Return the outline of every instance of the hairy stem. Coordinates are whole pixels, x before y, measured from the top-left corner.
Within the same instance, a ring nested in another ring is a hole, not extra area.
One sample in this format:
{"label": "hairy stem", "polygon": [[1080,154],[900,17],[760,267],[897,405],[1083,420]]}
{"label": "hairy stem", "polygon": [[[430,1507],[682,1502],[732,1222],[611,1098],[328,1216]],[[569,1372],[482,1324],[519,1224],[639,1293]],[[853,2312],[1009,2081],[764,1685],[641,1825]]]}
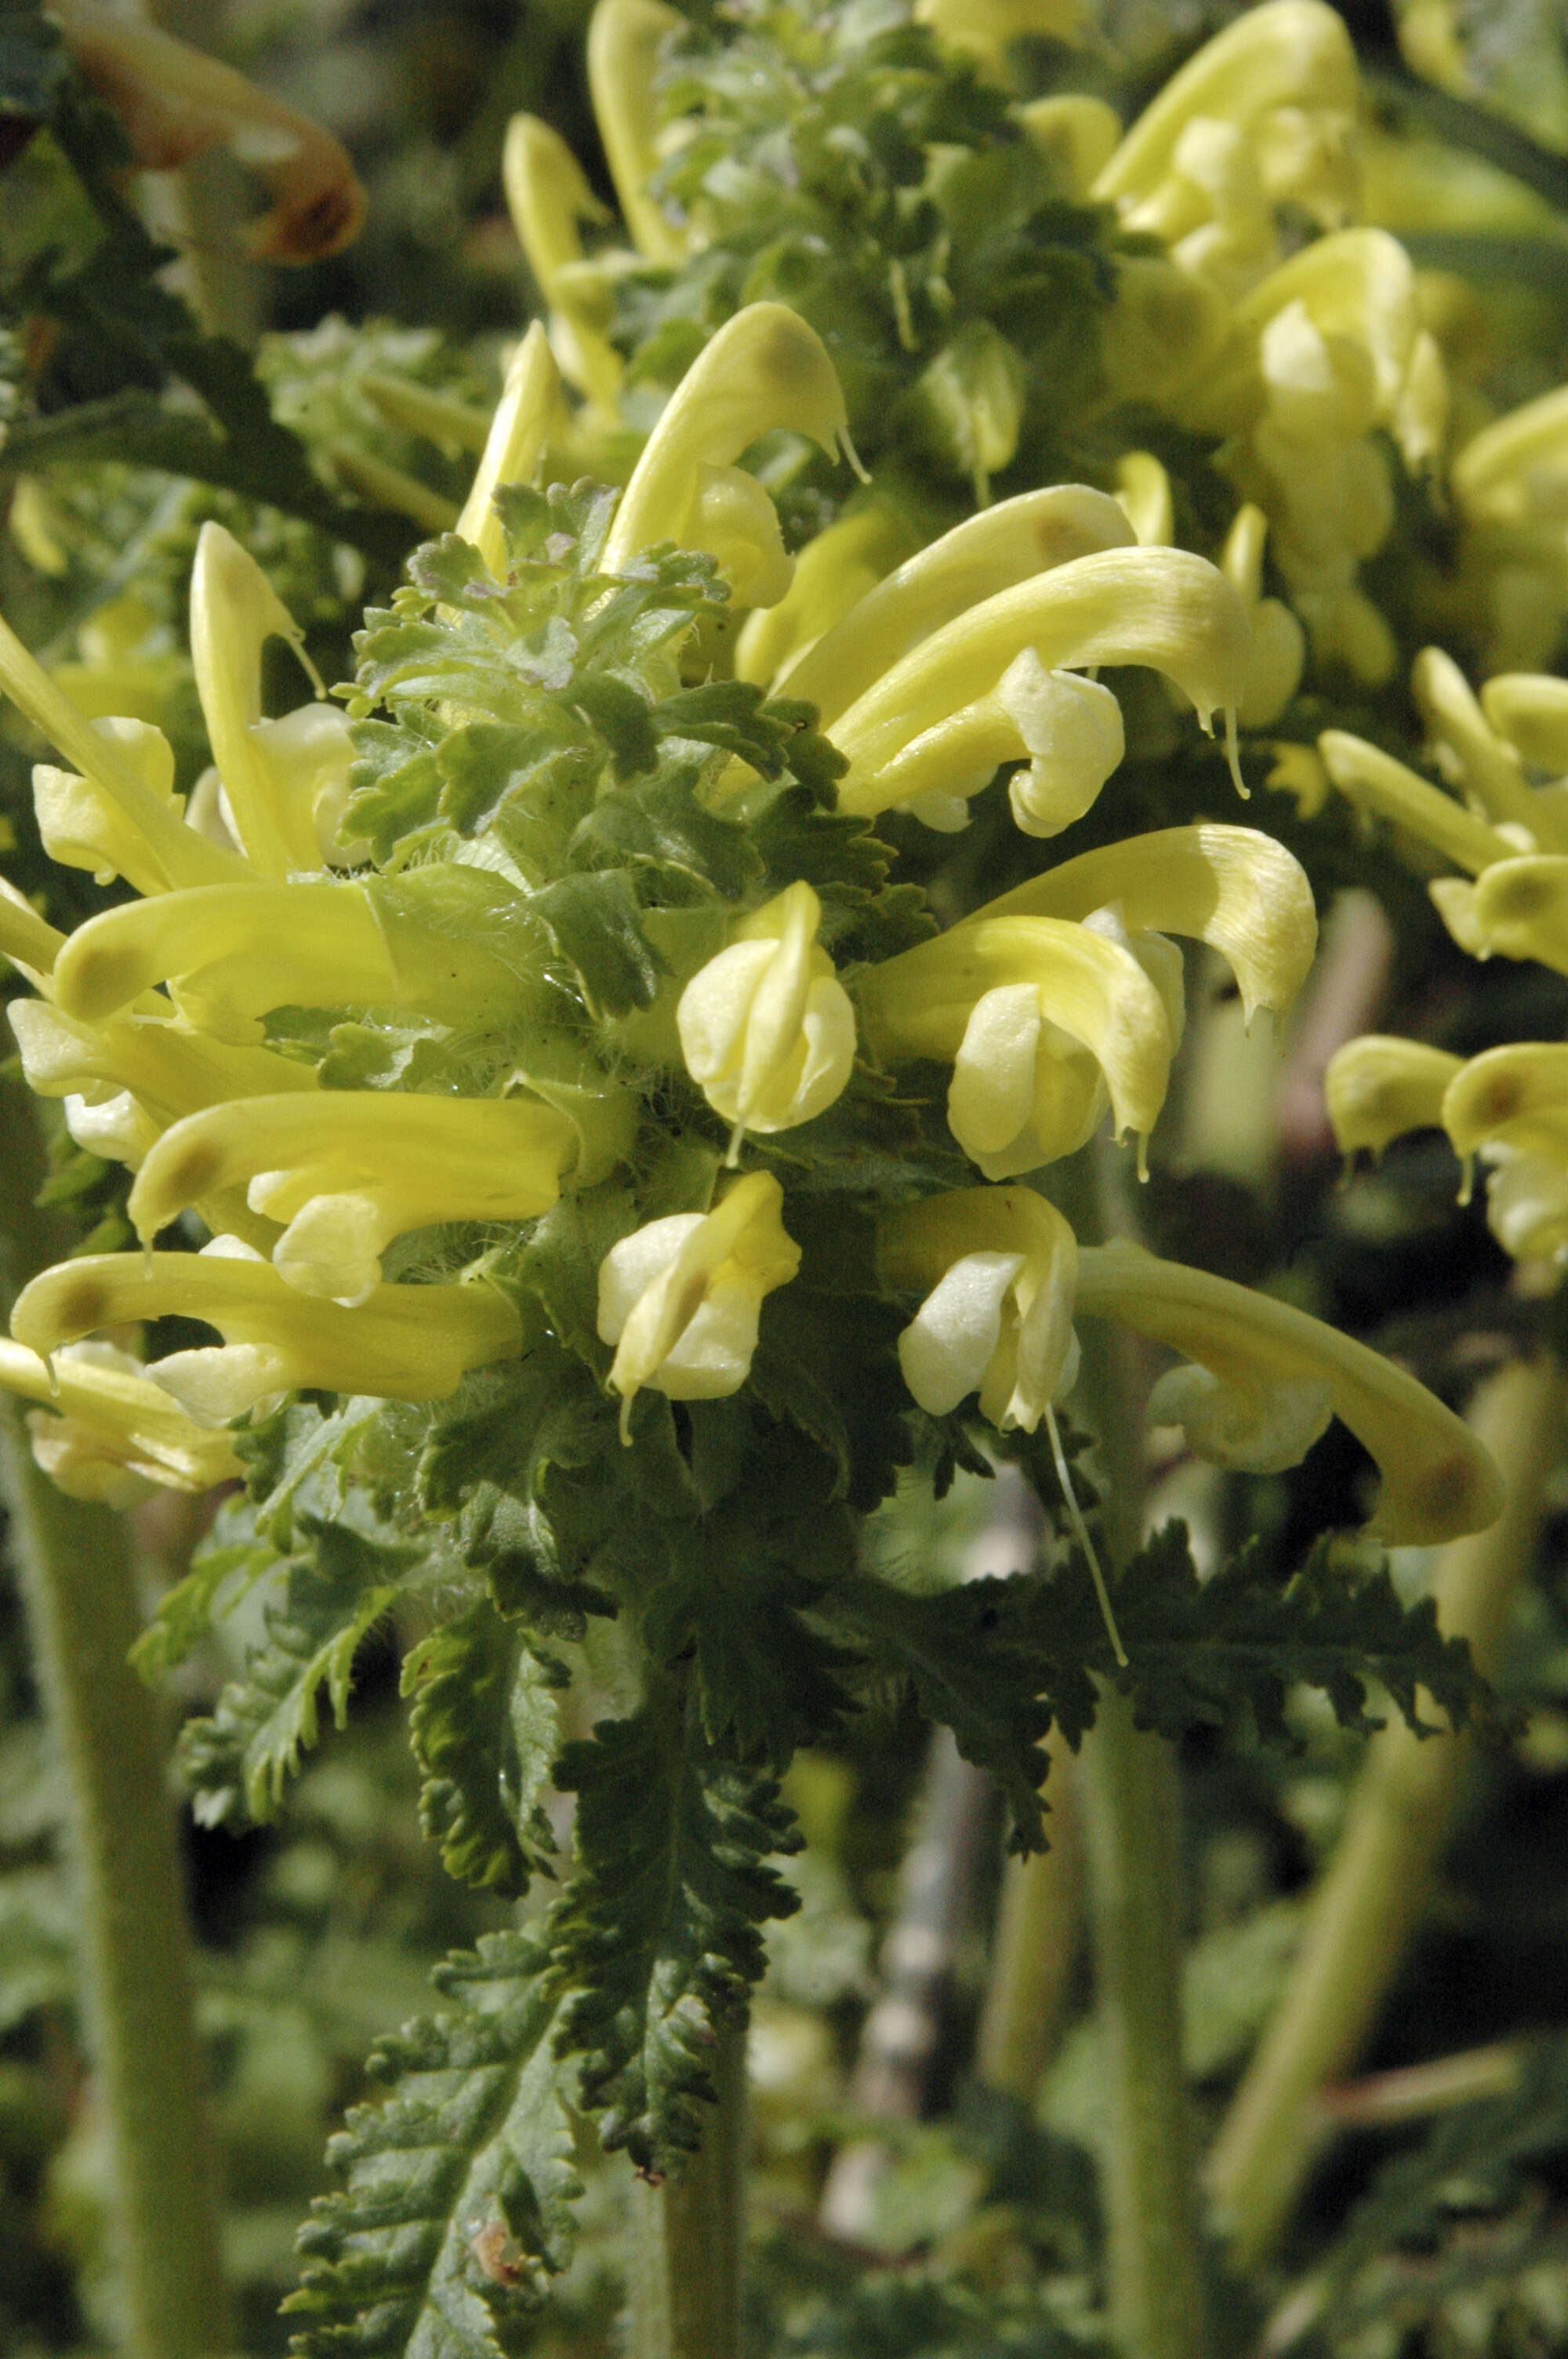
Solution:
{"label": "hairy stem", "polygon": [[[10,1517],[9,1549],[20,1581],[43,1699],[67,1779],[69,1864],[74,1876],[85,2033],[113,2155],[113,2230],[124,2286],[131,2359],[208,2359],[228,2348],[227,2306],[220,2259],[218,2200],[193,2014],[189,1940],[157,1705],[126,1661],[138,1628],[128,1527],[117,1514],[68,1498],[35,1466],[19,1406],[0,1402],[0,1491]],[[56,1225],[33,1204],[43,1165],[31,1102],[16,1084],[0,1084],[0,1109],[9,1152],[0,1164],[0,1289],[6,1308],[20,1283],[63,1248]]]}
{"label": "hairy stem", "polygon": [[86,2032],[112,2144],[114,2233],[124,2280],[129,2350],[136,2359],[204,2359],[227,2348],[226,2305],[220,2260],[213,2166],[206,2128],[179,1864],[152,1701],[125,1660],[138,1630],[126,1527],[116,1515],[65,1497],[34,1465],[17,1411],[6,1403],[0,1461],[12,1539],[49,1717],[68,1773],[70,1857],[77,1889]]}
{"label": "hairy stem", "polygon": [[1006,1862],[999,1906],[990,1971],[977,2038],[976,2067],[980,2080],[1030,2107],[1063,2027],[1081,1928],[1084,1875],[1084,1841],[1075,1769],[1066,1745],[1056,1732],[1049,1741],[1045,1788],[1051,1806],[1048,1852]]}
{"label": "hairy stem", "polygon": [[[1219,2218],[1239,2261],[1255,2262],[1269,2252],[1290,2215],[1316,2149],[1315,2096],[1354,2062],[1384,2001],[1424,1910],[1452,1817],[1468,1747],[1463,1738],[1419,1737],[1395,1723],[1369,1743],[1339,1843],[1319,1886],[1286,1992],[1235,2099],[1210,2158],[1208,2177]],[[1532,1560],[1568,1396],[1556,1361],[1544,1357],[1500,1369],[1478,1393],[1469,1421],[1498,1462],[1509,1487],[1504,1513],[1488,1532],[1451,1543],[1439,1552],[1432,1587],[1444,1631],[1467,1637],[1483,1672],[1492,1664],[1515,1587]]]}
{"label": "hairy stem", "polygon": [[731,2026],[720,2031],[712,2071],[718,2102],[706,2120],[703,2144],[679,2180],[634,2190],[633,2277],[629,2341],[630,2359],[739,2359],[741,2332],[746,2144],[745,2029]]}
{"label": "hairy stem", "polygon": [[[1108,2266],[1112,2327],[1127,2359],[1205,2359],[1207,2349],[1200,2248],[1200,2209],[1181,2038],[1180,1795],[1173,1751],[1163,1740],[1135,1729],[1130,1705],[1117,1691],[1102,1687],[1097,1722],[1084,1745],[1082,1780],[1096,1979],[1105,2052],[1106,2125],[1101,2158],[1108,2232]],[[1097,1439],[1104,1491],[1100,1516],[1114,1575],[1136,1550],[1141,1538],[1144,1484],[1142,1438],[1147,1375],[1141,1345],[1126,1332],[1087,1321],[1083,1333],[1082,1391]],[[1108,1173],[1101,1168],[1098,1228],[1126,1229],[1131,1217],[1118,1206]]]}

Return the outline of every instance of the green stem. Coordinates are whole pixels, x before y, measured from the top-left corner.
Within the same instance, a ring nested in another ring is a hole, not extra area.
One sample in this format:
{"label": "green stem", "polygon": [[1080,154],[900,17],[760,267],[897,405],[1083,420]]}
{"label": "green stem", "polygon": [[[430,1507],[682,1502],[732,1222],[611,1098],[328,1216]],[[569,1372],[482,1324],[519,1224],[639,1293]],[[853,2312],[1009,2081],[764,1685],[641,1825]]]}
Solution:
{"label": "green stem", "polygon": [[[1106,2128],[1101,2153],[1111,2323],[1126,2359],[1206,2359],[1206,2339],[1195,2146],[1182,2055],[1181,1968],[1180,1793],[1174,1754],[1165,1741],[1135,1728],[1129,1701],[1102,1686],[1097,1721],[1083,1748],[1082,1782],[1096,1977],[1105,2055]],[[1143,1501],[1143,1407],[1148,1380],[1142,1348],[1127,1332],[1091,1320],[1083,1328],[1082,1391],[1097,1439],[1104,1492],[1100,1513],[1110,1563],[1118,1572],[1141,1544]],[[1127,1227],[1102,1167],[1096,1226]]]}
{"label": "green stem", "polygon": [[45,1703],[68,1774],[70,1859],[78,1896],[85,2026],[113,2152],[114,2225],[124,2281],[128,2349],[135,2359],[201,2359],[227,2348],[226,2311],[178,1854],[152,1702],[125,1659],[138,1631],[127,1530],[120,1516],[64,1496],[34,1464],[16,1408],[6,1402],[0,1464],[14,1560],[19,1572]]}
{"label": "green stem", "polygon": [[741,2331],[746,2142],[745,2031],[743,2027],[721,2029],[712,2071],[719,2102],[706,2119],[704,2143],[679,2180],[634,2189],[633,2277],[629,2349],[632,2359],[739,2359]]}
{"label": "green stem", "polygon": [[976,2068],[981,2081],[1032,2108],[1042,2075],[1055,2049],[1064,2022],[1081,1929],[1084,1875],[1084,1842],[1074,1764],[1059,1731],[1049,1740],[1045,1790],[1050,1805],[1049,1850],[1005,1864],[991,1962],[977,2041]]}
{"label": "green stem", "polygon": [[[1211,2156],[1207,2175],[1218,2214],[1238,2261],[1252,2264],[1267,2255],[1285,2224],[1314,2158],[1317,2093],[1349,2069],[1363,2046],[1423,1914],[1449,1827],[1468,1750],[1465,1741],[1449,1736],[1418,1738],[1396,1723],[1369,1743],[1339,1843],[1319,1885],[1286,1992],[1240,2088]],[[1503,1368],[1480,1390],[1469,1421],[1498,1462],[1509,1487],[1504,1513],[1488,1532],[1450,1544],[1439,1553],[1432,1589],[1444,1631],[1467,1637],[1481,1669],[1490,1669],[1516,1585],[1531,1562],[1562,1433],[1568,1387],[1555,1361],[1544,1358]]]}
{"label": "green stem", "polygon": [[[156,1702],[128,1666],[127,1652],[139,1633],[128,1528],[119,1515],[64,1496],[35,1464],[19,1406],[0,1401],[0,1494],[10,1515],[9,1550],[19,1577],[46,1709],[66,1775],[69,1866],[75,1878],[84,2027],[112,2150],[112,2227],[124,2284],[130,2359],[205,2359],[228,2348],[227,2309],[219,2250],[219,2212],[193,2011],[189,1938]],[[8,1152],[0,1168],[0,1293],[5,1296],[61,1248],[56,1225],[33,1204],[43,1165],[30,1099],[16,1085],[0,1084],[0,1109]]]}

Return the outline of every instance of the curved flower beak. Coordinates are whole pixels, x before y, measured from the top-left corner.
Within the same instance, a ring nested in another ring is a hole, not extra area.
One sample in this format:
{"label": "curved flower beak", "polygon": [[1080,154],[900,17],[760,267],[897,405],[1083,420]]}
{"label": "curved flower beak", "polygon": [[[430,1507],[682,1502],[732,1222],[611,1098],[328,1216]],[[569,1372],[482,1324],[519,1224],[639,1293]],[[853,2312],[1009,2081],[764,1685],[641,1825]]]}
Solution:
{"label": "curved flower beak", "polygon": [[629,1416],[636,1393],[647,1385],[676,1400],[730,1397],[745,1383],[756,1344],[761,1304],[766,1294],[795,1277],[801,1251],[782,1226],[783,1191],[772,1174],[752,1173],[734,1184],[712,1212],[670,1216],[644,1225],[612,1246],[600,1270],[598,1331],[601,1340],[617,1346],[608,1382],[622,1397],[622,1439],[630,1440]]}
{"label": "curved flower beak", "polygon": [[686,255],[687,240],[647,190],[660,160],[653,101],[660,54],[670,36],[683,28],[683,17],[656,0],[599,0],[589,27],[587,61],[593,108],[623,217],[642,257],[656,265],[677,265]]}
{"label": "curved flower beak", "polygon": [[1557,1043],[1513,1042],[1489,1050],[1456,1066],[1444,1093],[1440,1117],[1457,1153],[1463,1158],[1499,1143],[1514,1149],[1554,1152],[1568,1164],[1568,1046]]}
{"label": "curved flower beak", "polygon": [[[986,600],[925,638],[834,722],[828,733],[850,765],[838,788],[839,809],[865,816],[934,793],[971,795],[988,782],[999,762],[1031,753],[1041,766],[1039,789],[1047,805],[1060,807],[1062,785],[1049,775],[1051,714],[1039,701],[1039,681],[1103,664],[1146,666],[1162,672],[1191,699],[1206,729],[1217,709],[1231,719],[1245,685],[1251,643],[1246,613],[1231,586],[1209,562],[1181,549],[1116,549],[1072,560]],[[1099,788],[1098,779],[1078,803],[1085,810]],[[1026,653],[1035,659],[1022,673],[1013,669]]]}
{"label": "curved flower beak", "polygon": [[916,646],[984,601],[1071,560],[1129,545],[1134,537],[1121,503],[1083,485],[1055,485],[1016,495],[971,516],[915,553],[864,596],[778,676],[773,692],[804,698],[817,706],[820,726],[827,728]]}
{"label": "curved flower beak", "polygon": [[1311,888],[1299,862],[1271,836],[1225,823],[1204,821],[1193,826],[1154,831],[1087,853],[1046,872],[980,908],[968,922],[1025,916],[1083,921],[1098,909],[1113,908],[1132,939],[1153,933],[1199,939],[1226,957],[1235,975],[1249,1025],[1260,1006],[1280,1014],[1290,1006],[1311,968],[1316,947],[1317,926]]}
{"label": "curved flower beak", "polygon": [[250,1098],[190,1114],[169,1129],[146,1157],[128,1201],[129,1215],[145,1245],[191,1203],[246,1183],[251,1211],[287,1226],[272,1253],[279,1275],[302,1292],[351,1308],[370,1299],[381,1282],[380,1255],[394,1237],[446,1222],[535,1219],[559,1198],[561,1174],[577,1150],[577,1133],[567,1116],[542,1103],[521,1100],[458,1100],[382,1092],[330,1092]]}
{"label": "curved flower beak", "polygon": [[1325,1408],[1339,1416],[1376,1460],[1384,1480],[1368,1528],[1390,1546],[1433,1544],[1487,1527],[1501,1510],[1503,1491],[1496,1468],[1463,1422],[1412,1377],[1373,1352],[1285,1303],[1211,1275],[1163,1261],[1128,1244],[1080,1249],[1077,1313],[1107,1317],[1184,1354],[1210,1376],[1211,1384],[1172,1386],[1154,1406],[1185,1423],[1195,1449],[1225,1463],[1288,1465],[1287,1446],[1302,1455],[1325,1423]]}
{"label": "curved flower beak", "polygon": [[828,957],[816,942],[822,906],[810,886],[798,881],[735,927],[730,945],[698,970],[681,995],[676,1018],[687,1069],[714,1109],[734,1125],[728,1159],[733,1166],[745,1131],[776,1133],[810,1120],[838,1099],[849,1078],[855,1049],[855,1012]]}
{"label": "curved flower beak", "polygon": [[533,322],[514,355],[472,484],[455,528],[459,536],[477,547],[490,570],[499,580],[505,570],[505,549],[502,527],[492,501],[501,486],[531,482],[538,470],[553,422],[562,408],[561,378],[542,325]]}
{"label": "curved flower beak", "polygon": [[[608,218],[570,147],[551,126],[532,114],[519,114],[508,125],[503,153],[503,176],[509,211],[532,275],[550,310],[550,336],[562,375],[602,411],[614,413],[624,365],[582,294],[584,251],[577,225],[580,220],[600,223]],[[544,328],[535,321],[528,335],[544,339]]]}
{"label": "curved flower beak", "polygon": [[[1514,960],[1534,959],[1562,973],[1568,973],[1568,854],[1543,854],[1498,860],[1477,878],[1466,911],[1478,955],[1498,953]],[[1440,901],[1442,912],[1447,919],[1449,909]],[[1461,934],[1462,947],[1473,947]]]}
{"label": "curved flower beak", "polygon": [[203,1429],[186,1417],[131,1356],[106,1343],[70,1344],[56,1353],[52,1365],[20,1344],[0,1339],[0,1387],[50,1412],[27,1419],[35,1458],[42,1470],[68,1495],[122,1508],[136,1503],[148,1484],[198,1494],[238,1476],[243,1470],[226,1436]]}
{"label": "curved flower beak", "polygon": [[899,1339],[900,1364],[912,1397],[931,1415],[946,1415],[978,1390],[981,1413],[1000,1430],[1035,1431],[1050,1406],[1072,1388],[1079,1357],[1072,1324],[1078,1253],[1072,1228],[1052,1204],[1029,1189],[1000,1187],[954,1192],[882,1213],[878,1221],[878,1265],[883,1283],[892,1289],[925,1292],[921,1309]]}
{"label": "curved flower beak", "polygon": [[1444,1126],[1446,1093],[1463,1068],[1463,1060],[1425,1044],[1390,1036],[1366,1035],[1346,1043],[1331,1059],[1323,1078],[1327,1112],[1339,1151],[1349,1158],[1364,1147],[1379,1157],[1393,1139],[1416,1129]]}
{"label": "curved flower beak", "polygon": [[466,1371],[516,1353],[521,1328],[514,1306],[486,1283],[378,1287],[365,1303],[351,1310],[312,1299],[288,1285],[272,1266],[232,1238],[220,1238],[200,1254],[109,1255],[81,1257],[43,1272],[17,1298],[11,1324],[16,1339],[47,1359],[60,1344],[101,1328],[177,1314],[217,1327],[224,1345],[178,1353],[150,1364],[146,1374],[202,1426],[222,1425],[279,1393],[304,1387],[417,1401],[443,1398],[456,1389]]}
{"label": "curved flower beak", "polygon": [[1568,771],[1568,681],[1550,675],[1515,672],[1494,675],[1482,685],[1479,701],[1487,722],[1522,760],[1552,774],[1558,780]]}
{"label": "curved flower beak", "polygon": [[[712,552],[730,574],[737,599],[747,605],[770,605],[786,593],[791,574],[772,502],[759,482],[734,464],[746,449],[766,432],[785,427],[819,443],[831,458],[849,450],[847,413],[834,366],[815,330],[783,304],[761,301],[738,312],[713,336],[682,379],[658,420],[617,508],[600,562],[605,573],[623,571],[643,549],[665,541]],[[616,5],[643,5],[644,0],[616,0]]]}
{"label": "curved flower beak", "polygon": [[892,1058],[932,1057],[956,1062],[948,1109],[955,1137],[989,1178],[1005,1178],[1074,1150],[1098,1115],[1094,1079],[1074,1062],[1074,1049],[1087,1049],[1106,1080],[1117,1125],[1146,1138],[1163,1103],[1173,1047],[1172,1006],[1114,921],[1098,929],[1053,918],[979,918],[861,973],[856,984],[868,1038],[877,1053]]}
{"label": "curved flower beak", "polygon": [[[319,872],[323,864],[311,804],[290,794],[290,771],[269,757],[268,735],[276,725],[264,719],[261,695],[262,653],[267,639],[280,636],[303,659],[303,635],[252,557],[221,525],[209,520],[199,534],[190,591],[190,648],[209,741],[235,832],[247,856],[264,875],[279,880],[297,873]],[[346,767],[349,723],[342,712],[322,705],[341,736]]]}

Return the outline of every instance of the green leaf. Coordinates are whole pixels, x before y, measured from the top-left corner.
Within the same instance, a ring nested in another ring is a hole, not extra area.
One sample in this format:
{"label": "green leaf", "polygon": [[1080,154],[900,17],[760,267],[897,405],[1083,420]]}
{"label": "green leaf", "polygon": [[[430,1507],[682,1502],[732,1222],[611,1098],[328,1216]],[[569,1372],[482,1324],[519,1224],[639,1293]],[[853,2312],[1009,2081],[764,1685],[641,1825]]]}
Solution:
{"label": "green leaf", "polygon": [[413,1698],[409,1735],[425,1779],[420,1797],[420,1820],[426,1834],[438,1844],[446,1870],[460,1882],[518,1897],[535,1872],[547,1873],[556,1841],[540,1799],[547,1788],[557,1743],[557,1693],[569,1683],[562,1664],[532,1649],[518,1624],[506,1622],[487,1598],[429,1636],[405,1658],[401,1693]]}
{"label": "green leaf", "polygon": [[211,1716],[188,1723],[179,1741],[179,1762],[193,1790],[195,1815],[202,1824],[239,1824],[275,1817],[302,1748],[313,1746],[319,1732],[319,1690],[325,1685],[337,1726],[344,1725],[355,1655],[365,1635],[393,1603],[409,1570],[422,1561],[422,1551],[371,1539],[347,1525],[300,1516],[301,1531],[314,1542],[314,1560],[289,1562],[279,1599],[265,1612],[266,1644],[251,1656],[243,1676],[225,1686]]}
{"label": "green leaf", "polygon": [[548,2277],[565,2267],[572,2245],[571,2204],[581,2190],[573,2167],[569,2103],[550,2047],[560,1993],[543,1950],[514,1930],[481,1938],[476,1952],[451,1957],[435,1976],[454,2011],[413,2023],[372,2053],[370,2071],[392,2085],[384,2104],[355,2107],[328,2149],[329,2162],[348,2175],[345,2188],[318,2201],[298,2241],[308,2267],[285,2311],[306,2321],[289,2343],[298,2359],[497,2359],[513,2353]]}
{"label": "green leaf", "polygon": [[691,880],[730,900],[740,899],[760,877],[762,865],[745,830],[708,811],[696,796],[697,773],[689,766],[665,769],[644,784],[602,799],[580,825],[570,848],[575,858],[634,863]]}
{"label": "green leaf", "polygon": [[1040,1611],[1044,1582],[1026,1574],[1011,1579],[983,1579],[933,1594],[915,1595],[880,1580],[859,1576],[832,1593],[831,1620],[863,1643],[878,1673],[907,1680],[925,1715],[951,1730],[961,1756],[993,1777],[1007,1799],[1012,1821],[1012,1847],[1022,1854],[1045,1847],[1041,1788],[1046,1767],[1042,1743],[1058,1712],[1070,1734],[1087,1726],[1095,1713],[1092,1686],[1081,1669],[1059,1668],[1046,1648]]}
{"label": "green leaf", "polygon": [[727,1761],[707,1743],[695,1714],[672,1685],[665,1685],[633,1718],[600,1723],[592,1740],[567,1749],[557,1782],[579,1796],[577,1834],[580,1869],[551,1919],[553,1951],[574,1991],[564,2017],[563,2051],[583,2056],[583,2104],[600,2118],[604,2146],[627,2148],[639,2169],[665,2171],[701,2143],[701,2103],[713,2095],[708,2067],[718,2025],[736,2019],[765,1962],[760,1927],[766,1919],[793,1913],[799,1900],[767,1861],[799,1845],[774,1783]]}
{"label": "green leaf", "polygon": [[530,908],[544,920],[561,952],[576,970],[589,1005],[600,1013],[618,1016],[652,1005],[665,964],[643,930],[635,889],[624,870],[606,870],[589,875],[564,877],[534,895]]}
{"label": "green leaf", "polygon": [[231,1605],[278,1561],[276,1549],[255,1538],[248,1512],[229,1503],[221,1513],[213,1531],[196,1557],[190,1572],[162,1597],[151,1624],[132,1648],[130,1659],[141,1677],[151,1683],[181,1662],[209,1633],[222,1593],[232,1587],[228,1602]]}

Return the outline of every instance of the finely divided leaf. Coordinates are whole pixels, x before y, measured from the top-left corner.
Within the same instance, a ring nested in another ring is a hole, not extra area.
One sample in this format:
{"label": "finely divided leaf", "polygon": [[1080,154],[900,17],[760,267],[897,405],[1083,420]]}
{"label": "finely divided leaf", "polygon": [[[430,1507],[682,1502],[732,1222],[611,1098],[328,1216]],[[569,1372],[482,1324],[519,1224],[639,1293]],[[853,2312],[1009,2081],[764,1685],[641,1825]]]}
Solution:
{"label": "finely divided leaf", "polygon": [[516,1897],[525,1891],[534,1872],[547,1873],[555,1839],[542,1806],[557,1743],[557,1693],[569,1682],[562,1664],[531,1648],[518,1623],[505,1620],[485,1598],[424,1640],[404,1660],[401,1692],[413,1698],[409,1734],[425,1778],[419,1802],[424,1832],[439,1844],[443,1864],[457,1880]]}
{"label": "finely divided leaf", "polygon": [[742,2014],[747,1991],[763,1971],[762,1922],[793,1913],[799,1901],[767,1859],[799,1845],[774,1782],[727,1761],[707,1743],[696,1714],[672,1687],[665,1687],[633,1718],[600,1723],[592,1740],[568,1748],[557,1782],[578,1794],[579,1874],[553,1918],[553,1952],[575,1992],[565,2013],[563,2050],[583,2056],[583,2104],[599,2117],[605,2147],[627,2148],[638,2169],[665,2171],[700,2145],[704,2100],[712,2096],[709,2068],[718,2026]]}
{"label": "finely divided leaf", "polygon": [[372,2073],[393,2083],[384,2104],[357,2107],[329,2147],[329,2161],[347,2173],[346,2188],[317,2201],[299,2242],[308,2266],[285,2310],[307,2321],[289,2344],[299,2359],[498,2359],[515,2352],[547,2278],[569,2259],[576,2180],[568,2093],[550,2046],[560,1994],[542,1949],[514,1930],[481,1938],[476,1954],[452,1957],[435,1977],[455,2011],[415,2022],[381,2044],[369,2061]]}

